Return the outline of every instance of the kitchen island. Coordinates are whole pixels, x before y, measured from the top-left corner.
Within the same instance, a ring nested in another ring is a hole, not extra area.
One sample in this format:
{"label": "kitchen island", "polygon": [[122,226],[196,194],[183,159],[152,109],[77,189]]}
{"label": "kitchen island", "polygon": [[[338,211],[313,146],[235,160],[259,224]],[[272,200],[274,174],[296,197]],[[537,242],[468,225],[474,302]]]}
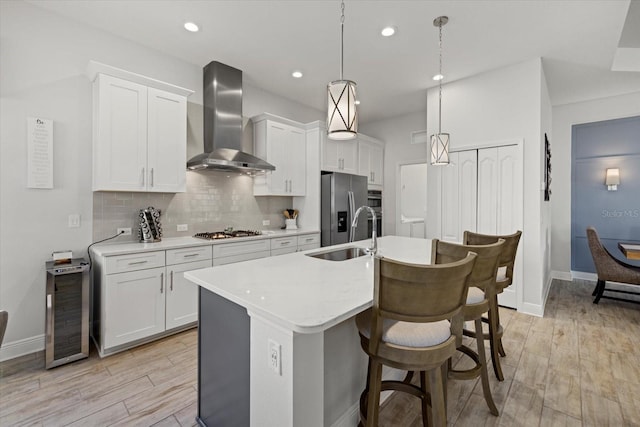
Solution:
{"label": "kitchen island", "polygon": [[[367,239],[359,242],[193,271],[185,273],[185,277],[200,286],[199,327],[198,417],[200,424],[210,426],[352,426],[357,424],[359,396],[365,384],[366,358],[360,347],[354,316],[371,306],[373,294],[373,259],[367,255],[343,261],[328,261],[306,255],[352,245],[365,248],[371,241]],[[378,239],[379,255],[411,263],[428,264],[430,259],[430,240],[387,236]]]}

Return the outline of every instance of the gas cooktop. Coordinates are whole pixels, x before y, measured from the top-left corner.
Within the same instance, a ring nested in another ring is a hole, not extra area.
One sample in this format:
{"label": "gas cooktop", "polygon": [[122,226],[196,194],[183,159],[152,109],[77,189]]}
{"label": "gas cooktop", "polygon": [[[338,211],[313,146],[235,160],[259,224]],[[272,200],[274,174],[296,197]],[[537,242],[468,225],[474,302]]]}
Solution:
{"label": "gas cooktop", "polygon": [[209,240],[213,240],[235,238],[262,235],[261,231],[251,230],[225,230],[223,231],[207,232],[199,233],[195,234],[194,237]]}

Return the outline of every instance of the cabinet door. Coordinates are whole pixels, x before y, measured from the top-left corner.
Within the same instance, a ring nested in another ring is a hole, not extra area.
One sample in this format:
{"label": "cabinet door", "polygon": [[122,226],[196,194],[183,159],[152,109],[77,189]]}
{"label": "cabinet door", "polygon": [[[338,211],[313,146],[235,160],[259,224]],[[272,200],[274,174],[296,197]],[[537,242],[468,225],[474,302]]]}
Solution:
{"label": "cabinet door", "polygon": [[339,149],[339,156],[342,161],[342,167],[341,171],[345,173],[358,174],[358,145],[356,140],[352,140],[350,141],[337,141]]}
{"label": "cabinet door", "polygon": [[358,174],[361,175],[366,176],[368,184],[372,184],[373,180],[372,172],[370,166],[371,146],[364,142],[359,142],[358,153]]}
{"label": "cabinet door", "polygon": [[288,164],[287,151],[289,135],[287,126],[276,122],[268,121],[267,128],[267,139],[265,143],[267,144],[267,161],[275,166],[276,170],[271,172],[268,178],[269,184],[268,184],[270,194],[279,195],[286,195],[288,188]]}
{"label": "cabinet door", "polygon": [[154,192],[184,192],[186,184],[186,98],[182,96],[152,88],[148,88],[148,153],[147,190]]}
{"label": "cabinet door", "polygon": [[326,131],[322,131],[321,144],[321,170],[340,172],[341,162],[339,158],[339,151],[338,153],[339,146],[337,141],[329,139],[326,134]]}
{"label": "cabinet door", "polygon": [[165,267],[107,275],[105,293],[105,301],[103,317],[104,325],[103,324],[104,347],[109,348],[154,335],[165,331],[165,294],[166,288]]}
{"label": "cabinet door", "polygon": [[288,147],[288,160],[289,164],[288,170],[289,174],[289,194],[293,196],[304,196],[306,193],[306,133],[301,129],[297,129],[292,127],[289,132]]}
{"label": "cabinet door", "polygon": [[497,216],[498,194],[497,188],[498,184],[498,173],[497,148],[488,148],[478,150],[478,166],[477,217],[477,233],[496,235],[497,233]]}
{"label": "cabinet door", "polygon": [[384,170],[384,148],[379,145],[370,145],[370,171],[372,175],[372,179],[371,183],[375,186],[383,186]]}
{"label": "cabinet door", "polygon": [[207,260],[174,265],[166,268],[168,281],[166,295],[166,329],[168,330],[198,321],[198,285],[184,278],[184,272],[213,266],[212,265],[212,260]]}
{"label": "cabinet door", "polygon": [[147,170],[147,86],[100,74],[94,84],[93,187],[94,191],[105,190],[142,191],[146,188]]}

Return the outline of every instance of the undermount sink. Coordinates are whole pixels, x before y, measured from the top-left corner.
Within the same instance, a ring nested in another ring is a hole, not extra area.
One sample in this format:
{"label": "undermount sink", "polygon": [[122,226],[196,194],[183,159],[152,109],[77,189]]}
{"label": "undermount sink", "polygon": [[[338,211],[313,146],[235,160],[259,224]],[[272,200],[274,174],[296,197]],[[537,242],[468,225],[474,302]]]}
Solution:
{"label": "undermount sink", "polygon": [[358,247],[348,247],[326,251],[305,254],[308,256],[320,259],[334,261],[342,261],[352,259],[369,254],[362,248]]}

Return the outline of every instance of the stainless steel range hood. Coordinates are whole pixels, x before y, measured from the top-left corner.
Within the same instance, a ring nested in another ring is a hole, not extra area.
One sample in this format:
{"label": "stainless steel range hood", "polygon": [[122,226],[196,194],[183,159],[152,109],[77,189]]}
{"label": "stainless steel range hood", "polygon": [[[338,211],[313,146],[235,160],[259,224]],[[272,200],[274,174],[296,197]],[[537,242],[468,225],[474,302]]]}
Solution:
{"label": "stainless steel range hood", "polygon": [[214,61],[204,67],[203,95],[204,113],[204,153],[191,158],[187,163],[187,168],[193,170],[212,169],[257,174],[275,170],[274,166],[248,153],[242,151],[242,71],[218,62]]}

